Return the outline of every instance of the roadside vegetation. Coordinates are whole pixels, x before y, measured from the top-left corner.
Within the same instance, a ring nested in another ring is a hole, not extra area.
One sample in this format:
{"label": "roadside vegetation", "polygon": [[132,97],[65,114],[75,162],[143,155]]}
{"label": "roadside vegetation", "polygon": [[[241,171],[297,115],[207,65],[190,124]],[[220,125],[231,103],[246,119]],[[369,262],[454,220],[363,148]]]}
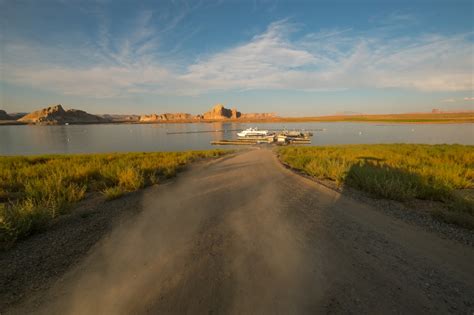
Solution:
{"label": "roadside vegetation", "polygon": [[0,248],[5,248],[12,245],[16,240],[49,226],[54,218],[69,211],[74,204],[84,198],[88,193],[101,192],[108,200],[117,198],[128,192],[135,191],[143,187],[158,183],[161,179],[173,177],[182,168],[189,163],[199,159],[220,157],[230,151],[220,150],[202,151],[150,153],[128,153],[73,155],[59,155],[24,157],[0,157]]}
{"label": "roadside vegetation", "polygon": [[280,160],[290,166],[320,180],[330,180],[340,187],[346,185],[366,192],[374,196],[404,202],[408,202],[418,199],[436,201],[441,202],[441,208],[430,213],[436,218],[474,230],[474,146],[450,145],[385,144],[384,144],[382,145],[350,145],[315,147],[284,147],[278,150]]}

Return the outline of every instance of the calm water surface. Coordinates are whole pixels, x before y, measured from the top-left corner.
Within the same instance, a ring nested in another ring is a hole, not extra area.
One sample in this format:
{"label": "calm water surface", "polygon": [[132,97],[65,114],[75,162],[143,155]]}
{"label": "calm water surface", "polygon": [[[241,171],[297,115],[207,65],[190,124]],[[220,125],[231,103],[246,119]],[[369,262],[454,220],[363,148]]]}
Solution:
{"label": "calm water surface", "polygon": [[[133,125],[129,124],[50,126],[0,126],[0,155],[23,155],[65,153],[124,152],[137,151],[177,151],[216,148],[210,145],[210,140],[231,139],[236,137],[234,130],[255,127],[262,129],[302,129],[311,130],[324,129],[324,131],[315,131],[312,140],[313,145],[372,143],[418,143],[433,144],[454,143],[474,145],[474,124],[399,124],[353,123],[342,122],[338,123],[266,123],[262,124],[226,123],[164,124]],[[219,132],[179,134],[167,134],[173,132],[215,131],[224,130]]]}

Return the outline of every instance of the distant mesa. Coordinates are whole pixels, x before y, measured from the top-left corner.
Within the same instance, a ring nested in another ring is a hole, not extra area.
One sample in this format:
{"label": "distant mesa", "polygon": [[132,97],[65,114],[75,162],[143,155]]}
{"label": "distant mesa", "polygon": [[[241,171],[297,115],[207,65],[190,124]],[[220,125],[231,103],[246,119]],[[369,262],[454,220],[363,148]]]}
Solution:
{"label": "distant mesa", "polygon": [[2,110],[0,110],[0,120],[14,120],[14,118],[7,114],[6,111]]}
{"label": "distant mesa", "polygon": [[278,117],[273,113],[253,113],[243,114],[235,108],[231,109],[226,108],[221,104],[216,104],[211,110],[201,115],[194,115],[186,113],[173,113],[144,115],[140,117],[140,122],[149,122],[172,121],[203,121],[226,120],[245,120],[243,119],[261,120],[274,118]]}
{"label": "distant mesa", "polygon": [[88,113],[84,111],[74,109],[64,110],[61,104],[56,105],[48,107],[31,113],[19,119],[17,121],[28,123],[52,124],[79,123],[98,123],[107,122],[108,120],[99,116],[93,115]]}
{"label": "distant mesa", "polygon": [[151,122],[164,121],[191,120],[198,119],[198,117],[187,113],[166,113],[162,114],[141,115],[140,120],[142,122]]}

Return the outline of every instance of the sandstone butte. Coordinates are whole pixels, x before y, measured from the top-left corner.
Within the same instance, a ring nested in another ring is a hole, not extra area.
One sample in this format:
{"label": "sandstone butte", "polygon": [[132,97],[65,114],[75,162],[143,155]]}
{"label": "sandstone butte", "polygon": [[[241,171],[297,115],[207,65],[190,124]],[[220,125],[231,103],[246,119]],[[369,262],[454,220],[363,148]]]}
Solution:
{"label": "sandstone butte", "polygon": [[0,120],[12,120],[14,119],[5,112],[7,111],[2,110],[0,110]]}
{"label": "sandstone butte", "polygon": [[262,119],[269,119],[277,117],[274,113],[253,113],[243,114],[236,109],[229,109],[225,108],[222,104],[216,104],[211,110],[207,112],[202,115],[193,115],[185,113],[178,113],[172,114],[168,113],[164,114],[158,114],[144,115],[140,117],[140,121],[145,122],[170,121],[176,121],[183,120],[187,121],[202,120],[229,120]]}
{"label": "sandstone butte", "polygon": [[96,123],[107,122],[107,120],[99,116],[93,115],[88,113],[84,111],[72,109],[66,110],[63,109],[62,105],[58,104],[58,105],[48,107],[31,113],[17,120],[20,122],[30,123],[53,124],[76,123]]}

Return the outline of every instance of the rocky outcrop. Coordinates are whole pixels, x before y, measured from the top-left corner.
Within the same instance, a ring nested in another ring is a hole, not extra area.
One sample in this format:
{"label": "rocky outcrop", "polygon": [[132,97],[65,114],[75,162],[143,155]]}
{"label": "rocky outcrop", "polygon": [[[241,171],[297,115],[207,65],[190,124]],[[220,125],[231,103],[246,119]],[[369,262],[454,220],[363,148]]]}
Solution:
{"label": "rocky outcrop", "polygon": [[260,120],[264,120],[276,118],[278,116],[274,113],[248,113],[246,114],[242,114],[241,117],[243,119]]}
{"label": "rocky outcrop", "polygon": [[103,114],[105,115],[101,115],[101,117],[109,121],[114,122],[138,122],[140,119],[140,115],[129,115],[111,114]]}
{"label": "rocky outcrop", "polygon": [[240,112],[239,112],[235,109],[229,109],[225,108],[222,104],[217,104],[208,112],[204,113],[203,118],[209,120],[213,120],[232,119],[236,119],[240,118],[241,114]]}
{"label": "rocky outcrop", "polygon": [[234,108],[234,109],[231,110],[231,117],[232,119],[236,119],[240,118],[242,114]]}
{"label": "rocky outcrop", "polygon": [[169,121],[192,120],[199,119],[199,116],[194,116],[190,114],[186,113],[166,113],[164,114],[158,114],[144,115],[140,117],[140,121],[143,122],[152,122],[165,121]]}
{"label": "rocky outcrop", "polygon": [[11,116],[6,113],[6,111],[2,110],[0,110],[0,120],[14,120]]}
{"label": "rocky outcrop", "polygon": [[18,121],[23,122],[31,123],[52,124],[77,123],[96,123],[107,122],[107,120],[101,117],[84,112],[86,111],[72,109],[68,110],[63,109],[62,105],[59,104],[54,106],[48,107],[31,113],[19,119]]}

